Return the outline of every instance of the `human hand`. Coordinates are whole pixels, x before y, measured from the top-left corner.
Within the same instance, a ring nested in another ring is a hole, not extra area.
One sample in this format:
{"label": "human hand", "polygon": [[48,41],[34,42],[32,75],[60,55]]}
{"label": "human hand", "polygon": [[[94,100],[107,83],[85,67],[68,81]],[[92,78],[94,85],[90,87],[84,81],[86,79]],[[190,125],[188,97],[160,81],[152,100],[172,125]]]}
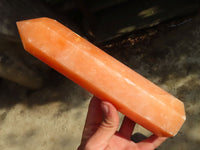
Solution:
{"label": "human hand", "polygon": [[112,104],[108,102],[102,101],[95,97],[94,96],[91,100],[89,107],[85,125],[83,132],[82,139],[80,146],[79,145],[78,150],[153,150],[156,148],[163,142],[168,138],[164,137],[159,137],[155,135],[153,135],[146,139],[137,143],[134,143],[134,142],[130,140],[135,124],[136,123],[132,121],[126,117],[125,117],[119,130],[118,132],[117,130],[119,122],[119,118],[118,113],[116,109]]}

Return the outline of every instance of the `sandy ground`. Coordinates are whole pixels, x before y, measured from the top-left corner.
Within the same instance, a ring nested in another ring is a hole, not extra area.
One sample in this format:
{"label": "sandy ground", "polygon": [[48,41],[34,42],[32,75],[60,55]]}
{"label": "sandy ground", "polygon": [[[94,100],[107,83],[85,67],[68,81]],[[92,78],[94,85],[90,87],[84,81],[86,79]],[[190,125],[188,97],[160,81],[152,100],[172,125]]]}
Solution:
{"label": "sandy ground", "polygon": [[[0,87],[0,150],[46,150],[72,150],[76,149],[80,142],[81,135],[85,120],[88,105],[91,94],[57,73],[54,73],[54,78],[44,87],[39,90],[31,91],[21,86],[6,80],[1,80]],[[162,145],[157,149],[162,150],[195,150],[199,149],[200,143],[200,94],[200,23],[200,16],[192,17],[189,22],[174,29],[167,30],[167,32],[162,32],[155,35],[151,41],[144,44],[135,45],[132,41],[132,36],[127,37],[129,43],[113,46],[103,45],[106,51],[158,85],[180,99],[184,102],[187,115],[187,120],[177,136],[170,138]],[[139,131],[147,135],[151,134],[137,125],[135,133]]]}

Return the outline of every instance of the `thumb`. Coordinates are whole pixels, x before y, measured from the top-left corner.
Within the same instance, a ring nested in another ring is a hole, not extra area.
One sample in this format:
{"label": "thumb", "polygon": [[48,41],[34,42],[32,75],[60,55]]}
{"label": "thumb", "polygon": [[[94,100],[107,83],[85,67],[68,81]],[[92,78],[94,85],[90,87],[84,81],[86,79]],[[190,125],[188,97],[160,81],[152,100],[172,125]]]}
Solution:
{"label": "thumb", "polygon": [[111,138],[115,133],[118,127],[119,122],[119,118],[118,113],[116,109],[111,103],[103,101],[101,104],[101,108],[103,113],[103,120],[97,130],[94,134],[89,140],[87,144],[95,148],[96,147],[106,147],[108,143]]}

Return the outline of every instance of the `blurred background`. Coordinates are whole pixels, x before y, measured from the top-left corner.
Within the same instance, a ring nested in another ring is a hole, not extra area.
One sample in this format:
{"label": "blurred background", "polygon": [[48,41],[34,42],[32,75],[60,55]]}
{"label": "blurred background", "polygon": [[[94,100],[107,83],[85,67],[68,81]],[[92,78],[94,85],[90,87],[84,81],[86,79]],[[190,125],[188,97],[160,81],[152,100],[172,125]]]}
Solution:
{"label": "blurred background", "polygon": [[[0,150],[23,150],[27,149],[32,150],[36,149],[41,150],[45,149],[52,150],[74,150],[79,145],[89,102],[92,95],[68,79],[64,77],[43,63],[24,51],[16,27],[16,21],[41,17],[47,17],[55,19],[79,34],[128,66],[178,98],[184,102],[187,116],[187,120],[177,136],[168,139],[158,150],[197,150],[200,146],[200,92],[200,12],[199,14],[200,2],[197,0],[134,0],[54,0],[0,0]],[[137,125],[135,132],[140,132],[147,136],[151,133]],[[124,117],[120,113],[120,118]]]}

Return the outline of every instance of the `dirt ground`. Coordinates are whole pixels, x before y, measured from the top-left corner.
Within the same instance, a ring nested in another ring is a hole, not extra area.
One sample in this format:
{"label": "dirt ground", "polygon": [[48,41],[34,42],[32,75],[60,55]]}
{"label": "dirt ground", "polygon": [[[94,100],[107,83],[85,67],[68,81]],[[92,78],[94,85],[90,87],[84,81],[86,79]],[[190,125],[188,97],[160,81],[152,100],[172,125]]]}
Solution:
{"label": "dirt ground", "polygon": [[[184,102],[187,116],[187,120],[178,134],[174,137],[170,138],[157,149],[160,150],[195,150],[199,149],[200,143],[200,91],[200,15],[187,19],[179,24],[173,24],[173,22],[162,27],[156,27],[148,30],[141,34],[128,35],[120,39],[109,43],[99,44],[100,47],[130,67],[158,85]],[[91,94],[69,80],[55,72],[54,71],[50,82],[41,89],[32,91],[15,83],[1,79],[0,84],[0,150],[48,150],[74,150],[79,145]],[[151,134],[137,125],[135,132],[141,132],[147,135]]]}

